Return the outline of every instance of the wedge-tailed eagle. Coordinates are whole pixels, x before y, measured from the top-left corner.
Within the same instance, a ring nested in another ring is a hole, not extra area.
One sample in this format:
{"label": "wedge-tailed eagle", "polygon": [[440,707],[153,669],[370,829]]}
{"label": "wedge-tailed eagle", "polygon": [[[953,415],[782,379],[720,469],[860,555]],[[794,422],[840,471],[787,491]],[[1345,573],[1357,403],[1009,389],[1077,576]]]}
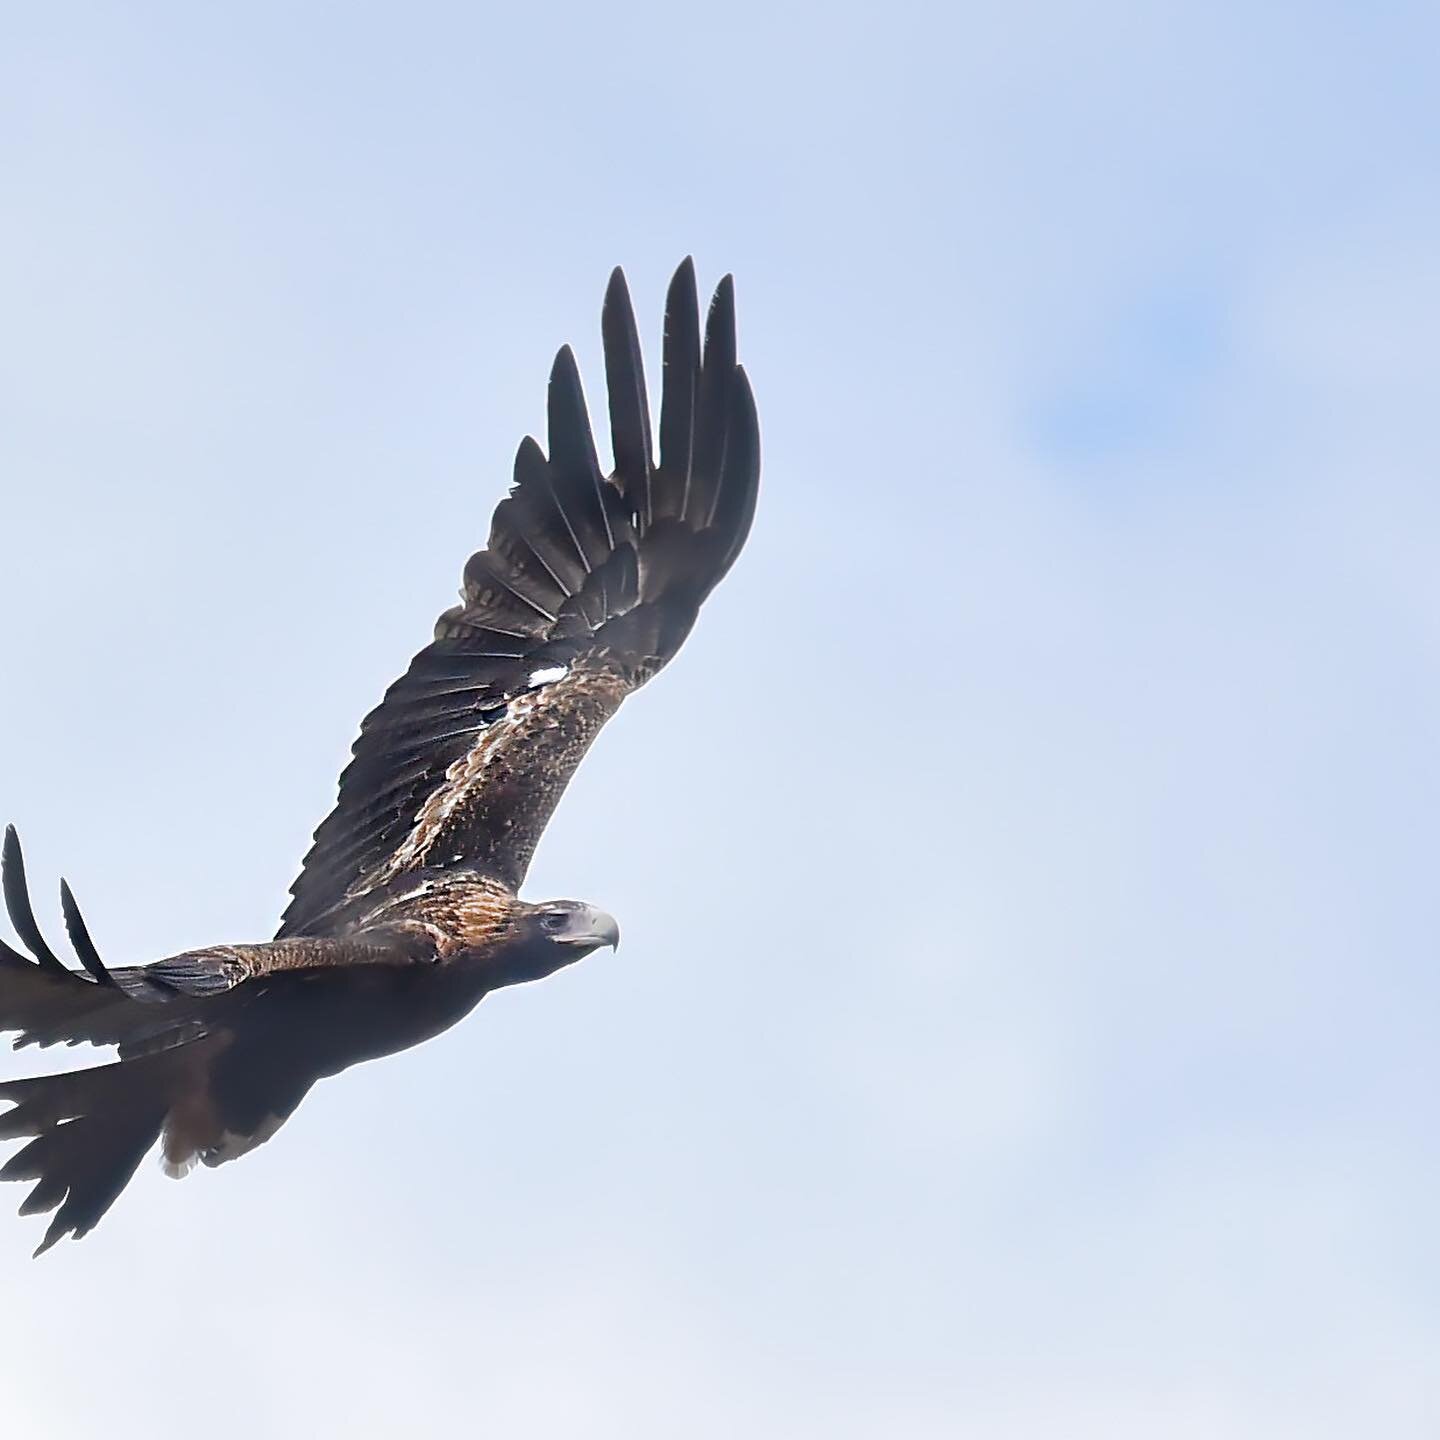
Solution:
{"label": "wedge-tailed eagle", "polygon": [[21,1213],[55,1211],[37,1255],[68,1234],[83,1237],[106,1212],[157,1139],[169,1174],[231,1161],[272,1137],[318,1079],[418,1044],[457,1023],[491,990],[544,977],[620,937],[613,917],[574,899],[533,903],[518,898],[534,848],[570,778],[606,720],[678,652],[708,594],[731,567],[750,529],[759,485],[759,436],[751,388],[737,359],[732,282],[718,284],[702,339],[693,268],[687,259],[672,279],[666,302],[658,460],[654,452],[638,335],[623,273],[614,271],[601,315],[614,471],[601,473],[574,356],[562,347],[550,372],[547,453],[530,437],[518,447],[512,489],[494,512],[488,545],[465,564],[461,602],[440,615],[434,636],[363,724],[333,810],[316,832],[275,940],[195,949],[139,968],[106,967],[67,886],[60,886],[64,921],[82,969],[67,967],[36,925],[14,829],[3,841],[3,900],[28,957],[0,942],[0,1030],[19,1031],[16,1046],[65,1042],[119,1047],[114,1064],[0,1084],[0,1137],[32,1137],[0,1171],[0,1178],[35,1182]]}

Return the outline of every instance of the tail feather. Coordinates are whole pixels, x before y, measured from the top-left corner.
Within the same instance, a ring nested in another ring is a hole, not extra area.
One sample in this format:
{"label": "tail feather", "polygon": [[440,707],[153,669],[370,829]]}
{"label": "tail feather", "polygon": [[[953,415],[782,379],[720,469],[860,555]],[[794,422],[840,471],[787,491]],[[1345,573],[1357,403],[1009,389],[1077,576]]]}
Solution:
{"label": "tail feather", "polygon": [[163,1168],[173,1178],[184,1176],[197,1162],[213,1168],[245,1154],[270,1139],[294,1111],[318,1077],[313,1069],[287,1064],[268,1047],[262,1059],[253,1050],[236,1047],[235,1033],[221,1030],[189,1042],[93,1068],[0,1083],[0,1099],[12,1107],[0,1113],[0,1140],[28,1140],[0,1169],[0,1181],[34,1181],[20,1213],[56,1212],[36,1255],[70,1234],[78,1239],[90,1231],[119,1196],[147,1152],[159,1141]]}
{"label": "tail feather", "polygon": [[13,1108],[0,1114],[0,1140],[38,1134],[50,1128],[121,1102],[129,1103],[149,1093],[164,1091],[183,1064],[168,1051],[73,1071],[0,1082],[0,1100],[10,1101]]}
{"label": "tail feather", "polygon": [[0,1083],[0,1099],[11,1101],[14,1107],[0,1116],[0,1138],[34,1136],[0,1170],[0,1180],[37,1181],[20,1208],[22,1214],[56,1211],[36,1254],[41,1254],[66,1235],[83,1236],[101,1219],[132,1177],[142,1158],[158,1139],[170,1111],[202,1056],[197,1045],[80,1071]]}
{"label": "tail feather", "polygon": [[122,1125],[114,1117],[102,1114],[80,1117],[48,1131],[34,1139],[0,1170],[0,1179],[35,1179],[39,1182],[21,1206],[22,1215],[57,1210],[34,1254],[39,1256],[68,1234],[79,1238],[88,1233],[116,1200],[157,1138],[165,1114],[164,1107],[126,1116]]}

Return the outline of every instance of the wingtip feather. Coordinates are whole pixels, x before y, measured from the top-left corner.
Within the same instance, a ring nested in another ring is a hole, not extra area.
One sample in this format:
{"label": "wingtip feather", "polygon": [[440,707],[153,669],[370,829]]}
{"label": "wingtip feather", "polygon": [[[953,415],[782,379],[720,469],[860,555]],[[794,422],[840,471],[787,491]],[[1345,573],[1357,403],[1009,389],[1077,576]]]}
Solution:
{"label": "wingtip feather", "polygon": [[85,970],[100,984],[115,985],[114,981],[99,954],[68,882],[62,878],[60,882],[61,909],[66,929],[76,954]]}
{"label": "wingtip feather", "polygon": [[599,469],[578,364],[569,344],[560,347],[552,366],[547,397],[549,460],[561,473],[580,471],[599,479]]}
{"label": "wingtip feather", "polygon": [[59,973],[68,973],[64,965],[47,944],[36,923],[28,892],[23,853],[13,824],[8,826],[0,856],[0,886],[8,915],[16,933],[42,968]]}
{"label": "wingtip feather", "polygon": [[628,283],[622,266],[616,265],[612,270],[607,283],[605,303],[608,306],[614,303],[628,303],[630,299]]}
{"label": "wingtip feather", "polygon": [[701,344],[698,298],[693,261],[687,256],[675,272],[667,291],[665,306],[660,434],[660,463],[664,478],[656,497],[656,517],[683,517],[688,502],[701,362]]}
{"label": "wingtip feather", "polygon": [[572,348],[569,344],[565,342],[558,349],[550,371],[550,384],[553,385],[573,379],[579,381],[578,364]]}
{"label": "wingtip feather", "polygon": [[736,363],[737,345],[736,312],[733,276],[727,273],[717,285],[712,297],[706,321],[703,364],[707,370],[717,366],[732,371]]}
{"label": "wingtip feather", "polygon": [[761,466],[758,413],[752,387],[744,367],[736,364],[730,394],[729,439],[726,448],[720,492],[717,498],[716,520],[730,535],[720,567],[720,576],[729,570],[748,537],[757,504]]}
{"label": "wingtip feather", "polygon": [[650,480],[654,465],[648,401],[645,386],[643,359],[632,300],[622,270],[617,266],[611,276],[602,312],[602,332],[615,477],[634,514],[640,518],[642,526],[648,525],[653,517]]}

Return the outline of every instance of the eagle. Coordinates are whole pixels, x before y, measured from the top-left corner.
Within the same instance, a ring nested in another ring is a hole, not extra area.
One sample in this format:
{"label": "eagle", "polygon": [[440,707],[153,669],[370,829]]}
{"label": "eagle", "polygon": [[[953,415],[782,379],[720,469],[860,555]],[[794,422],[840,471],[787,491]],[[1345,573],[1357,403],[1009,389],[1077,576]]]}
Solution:
{"label": "eagle", "polygon": [[0,1138],[32,1137],[0,1169],[0,1179],[34,1182],[20,1213],[54,1212],[36,1254],[96,1226],[158,1140],[167,1174],[229,1162],[271,1139],[319,1079],[419,1044],[458,1023],[491,991],[548,976],[620,938],[613,916],[581,900],[526,901],[519,896],[536,845],[569,780],[607,719],[680,650],[707,596],[732,566],[752,527],[761,466],[754,395],[737,357],[733,279],[719,281],[702,332],[693,263],[687,258],[668,285],[657,457],[634,312],[622,270],[612,272],[601,320],[613,470],[601,470],[575,357],[567,345],[555,357],[547,393],[548,453],[529,436],[518,447],[511,490],[494,511],[487,545],[466,562],[460,599],[362,725],[330,814],[317,829],[273,940],[209,946],[132,968],[104,964],[68,884],[60,882],[62,916],[79,968],[64,963],[37,926],[15,828],[3,838],[3,900],[23,953],[0,940],[0,1031],[18,1032],[13,1044],[114,1046],[119,1059],[91,1068],[0,1083]]}

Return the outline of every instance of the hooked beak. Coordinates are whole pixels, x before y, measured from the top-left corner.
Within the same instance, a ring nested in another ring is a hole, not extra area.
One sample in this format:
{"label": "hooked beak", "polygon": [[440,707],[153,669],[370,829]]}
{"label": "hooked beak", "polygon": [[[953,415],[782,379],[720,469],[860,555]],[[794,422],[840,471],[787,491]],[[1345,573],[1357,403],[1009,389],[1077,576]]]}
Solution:
{"label": "hooked beak", "polygon": [[596,948],[607,946],[613,949],[618,949],[620,934],[618,923],[610,914],[590,906],[578,920],[574,931],[560,938],[566,943]]}

